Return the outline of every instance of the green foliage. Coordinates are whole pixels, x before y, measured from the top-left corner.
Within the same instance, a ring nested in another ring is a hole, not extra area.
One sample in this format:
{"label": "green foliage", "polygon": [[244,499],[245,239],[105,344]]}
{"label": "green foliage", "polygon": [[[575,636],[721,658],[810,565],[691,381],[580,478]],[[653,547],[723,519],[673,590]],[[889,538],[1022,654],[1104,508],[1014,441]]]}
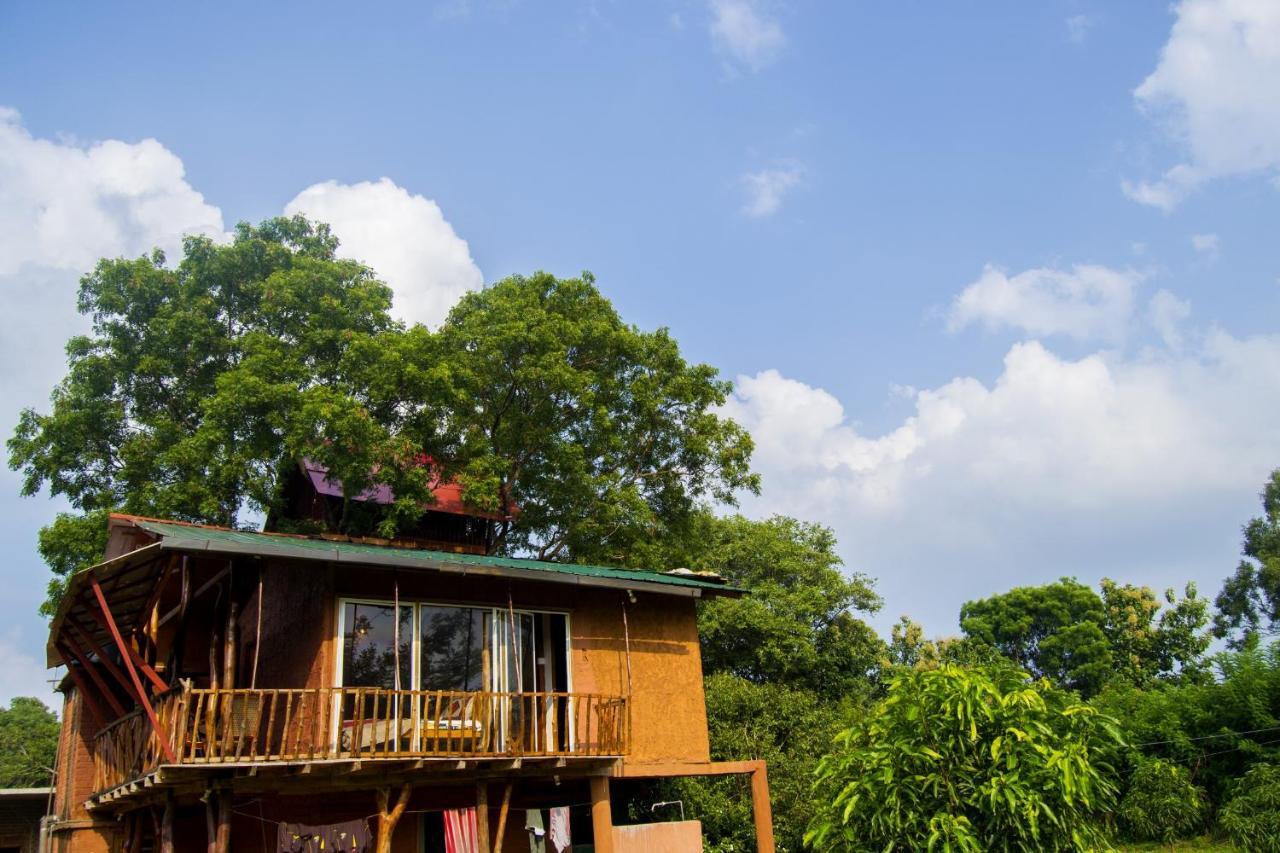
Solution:
{"label": "green foliage", "polygon": [[1104,578],[1100,594],[1072,579],[1064,578],[1057,582],[1035,587],[1020,587],[986,599],[966,603],[961,610],[961,629],[973,640],[990,645],[1011,660],[1035,674],[1091,697],[1107,683],[1118,678],[1143,686],[1161,679],[1198,677],[1202,672],[1202,656],[1208,645],[1206,603],[1198,597],[1194,585],[1188,585],[1181,600],[1170,590],[1166,591],[1164,608],[1150,588],[1122,585]]}
{"label": "green foliage", "polygon": [[1193,784],[1186,768],[1158,760],[1148,760],[1139,764],[1131,776],[1118,810],[1119,825],[1125,837],[1138,841],[1157,840],[1167,844],[1178,838],[1190,837],[1202,829],[1207,816],[1208,802],[1204,791]]}
{"label": "green foliage", "polygon": [[1237,783],[1234,794],[1220,814],[1220,824],[1237,847],[1249,853],[1280,853],[1280,765],[1259,764],[1248,771]]}
{"label": "green foliage", "polygon": [[[716,674],[705,679],[712,760],[763,759],[767,761],[777,849],[781,851],[802,851],[804,830],[815,812],[810,787],[816,763],[848,716],[848,707],[825,701],[811,692],[774,684],[757,684],[729,674]],[[745,778],[683,779],[664,786],[660,800],[683,800],[688,815],[702,820],[708,853],[755,850],[749,784]]]}
{"label": "green foliage", "polygon": [[703,511],[690,520],[689,531],[673,546],[637,551],[636,559],[666,566],[680,565],[720,573],[734,584],[750,589],[750,595],[740,599],[714,598],[700,605],[699,623],[704,673],[729,673],[757,683],[770,683],[812,691],[830,699],[868,693],[883,654],[883,642],[855,613],[872,613],[881,605],[869,579],[860,573],[843,573],[834,535],[828,527],[779,516],[758,522],[740,516],[718,517]]}
{"label": "green foliage", "polygon": [[61,599],[69,576],[79,570],[101,561],[106,550],[108,529],[106,510],[94,510],[84,514],[59,513],[51,524],[41,529],[38,534],[38,551],[55,576],[49,581],[46,601],[41,605],[40,612],[48,617],[54,614]]}
{"label": "green foliage", "polygon": [[758,490],[758,478],[748,470],[752,441],[738,424],[716,413],[732,386],[709,365],[687,363],[666,329],[644,332],[624,323],[588,273],[574,280],[541,273],[510,277],[462,298],[434,338],[410,352],[411,375],[399,393],[412,395],[404,433],[442,462],[475,505],[519,516],[504,534],[503,548],[544,558],[626,563],[635,544],[680,533],[705,499],[732,504],[739,489]]}
{"label": "green foliage", "polygon": [[1217,612],[1213,623],[1216,636],[1228,638],[1233,647],[1240,648],[1247,644],[1250,637],[1263,633],[1273,633],[1280,629],[1280,468],[1271,473],[1261,495],[1263,515],[1250,520],[1243,528],[1242,559],[1233,575],[1225,580],[1223,588],[1215,601]]}
{"label": "green foliage", "polygon": [[1104,713],[1118,719],[1131,746],[1127,760],[1135,766],[1145,759],[1161,759],[1195,769],[1195,782],[1206,790],[1213,804],[1222,804],[1233,781],[1258,762],[1280,761],[1280,649],[1280,645],[1265,649],[1256,648],[1221,654],[1212,659],[1217,678],[1200,683],[1171,683],[1147,689],[1116,682],[1091,702]]}
{"label": "green foliage", "polygon": [[902,671],[891,680],[886,697],[852,727],[838,735],[834,751],[820,762],[814,791],[821,808],[805,838],[818,850],[1084,850],[1105,846],[1116,792],[1106,757],[1119,738],[1110,720],[1065,692],[1007,666],[969,669],[949,664],[936,669]]}
{"label": "green foliage", "polygon": [[38,699],[30,697],[12,698],[8,709],[0,708],[0,788],[41,787],[50,785],[51,773],[55,760],[60,727],[56,716]]}

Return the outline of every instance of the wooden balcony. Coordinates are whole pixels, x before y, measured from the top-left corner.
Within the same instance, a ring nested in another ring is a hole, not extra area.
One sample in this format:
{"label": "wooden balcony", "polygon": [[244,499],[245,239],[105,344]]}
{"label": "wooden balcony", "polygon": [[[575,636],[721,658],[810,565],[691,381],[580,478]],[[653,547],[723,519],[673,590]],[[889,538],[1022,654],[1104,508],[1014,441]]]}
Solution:
{"label": "wooden balcony", "polygon": [[179,688],[154,696],[153,704],[175,760],[170,762],[160,736],[140,710],[129,714],[104,727],[95,737],[95,797],[117,789],[165,767],[231,766],[324,761],[445,758],[604,758],[625,756],[629,743],[629,721],[626,697],[593,694],[406,691],[360,688],[221,690]]}

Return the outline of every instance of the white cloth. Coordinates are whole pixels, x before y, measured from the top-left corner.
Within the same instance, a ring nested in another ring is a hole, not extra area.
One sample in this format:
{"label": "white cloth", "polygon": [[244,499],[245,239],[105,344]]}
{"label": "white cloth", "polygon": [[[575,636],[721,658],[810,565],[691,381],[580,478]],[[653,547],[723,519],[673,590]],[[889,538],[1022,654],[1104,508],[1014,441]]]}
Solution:
{"label": "white cloth", "polygon": [[569,849],[571,843],[570,836],[569,807],[550,808],[548,834],[553,853],[562,853]]}

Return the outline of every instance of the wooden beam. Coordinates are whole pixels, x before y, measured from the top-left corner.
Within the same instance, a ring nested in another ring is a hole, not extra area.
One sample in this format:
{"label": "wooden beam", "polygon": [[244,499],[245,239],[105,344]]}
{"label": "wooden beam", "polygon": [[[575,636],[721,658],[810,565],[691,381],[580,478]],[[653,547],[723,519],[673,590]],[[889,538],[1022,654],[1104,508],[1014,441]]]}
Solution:
{"label": "wooden beam", "polygon": [[[86,671],[105,700],[116,714],[116,718],[123,717],[126,713],[125,709],[110,689],[101,675],[77,646],[72,642],[62,642],[57,645],[64,655],[68,655],[80,664],[81,668]],[[101,722],[105,724],[112,720],[104,718]],[[70,637],[64,637],[65,641],[70,641]],[[67,670],[72,671],[69,665]]]}
{"label": "wooden beam", "polygon": [[766,762],[758,760],[757,767],[751,774],[751,789],[753,818],[757,841],[757,853],[775,853],[775,847]]}
{"label": "wooden beam", "polygon": [[693,762],[638,764],[624,763],[615,775],[620,778],[650,778],[737,775],[753,774],[761,762],[754,760],[743,761],[707,762]]}
{"label": "wooden beam", "polygon": [[491,843],[489,831],[489,812],[487,783],[480,782],[476,784],[476,812],[478,853],[490,853]]}
{"label": "wooden beam", "polygon": [[[210,589],[222,580],[229,572],[230,568],[224,568],[203,584],[190,595],[186,603],[188,604]],[[181,602],[162,617],[159,624],[162,626],[180,613],[184,606]]]}
{"label": "wooden beam", "polygon": [[407,807],[412,790],[410,784],[405,783],[400,790],[396,803],[393,807],[389,807],[390,789],[381,787],[377,792],[377,798],[379,811],[376,841],[376,853],[391,853],[391,842],[397,824]]}
{"label": "wooden beam", "polygon": [[165,798],[163,814],[161,821],[161,828],[159,842],[160,853],[174,853],[174,805],[172,792],[168,792]]}
{"label": "wooden beam", "polygon": [[[68,618],[65,624],[68,629],[73,629],[87,647],[87,651],[94,653],[102,665],[122,687],[127,695],[136,700],[130,680],[125,675],[93,639],[90,632],[86,630],[73,619]],[[74,635],[69,631],[64,634],[66,640],[72,647],[87,656],[86,649],[79,645]]]}
{"label": "wooden beam", "polygon": [[[78,693],[82,700],[82,704],[86,704],[94,717],[98,728],[105,726],[111,719],[104,711],[87,687],[87,683],[76,667],[68,665],[67,669],[70,676],[75,683]],[[63,651],[64,656],[68,653]]]}
{"label": "wooden beam", "polygon": [[500,808],[496,836],[494,843],[494,850],[500,853],[503,849],[505,830],[508,817],[513,784],[509,782],[505,785],[502,802]]}
{"label": "wooden beam", "polygon": [[592,777],[590,781],[591,803],[591,811],[594,841],[594,850],[598,853],[614,853],[614,845],[609,782],[608,777]]}
{"label": "wooden beam", "polygon": [[146,696],[140,679],[132,661],[126,650],[126,644],[111,614],[101,587],[95,575],[90,573],[89,579],[91,587],[104,616],[110,631],[121,652],[139,699],[160,741],[161,746],[169,762],[174,764],[177,760],[168,736],[159,721],[154,708]]}
{"label": "wooden beam", "polygon": [[[131,644],[124,643],[121,648],[123,657],[130,659],[148,678],[157,691],[165,691],[170,687],[139,654]],[[113,632],[111,627],[103,617],[90,605],[89,612],[102,628],[114,634],[119,634],[118,630]],[[87,635],[83,627],[69,619],[68,622],[74,624],[76,628]],[[102,599],[102,605],[105,610],[105,599]]]}

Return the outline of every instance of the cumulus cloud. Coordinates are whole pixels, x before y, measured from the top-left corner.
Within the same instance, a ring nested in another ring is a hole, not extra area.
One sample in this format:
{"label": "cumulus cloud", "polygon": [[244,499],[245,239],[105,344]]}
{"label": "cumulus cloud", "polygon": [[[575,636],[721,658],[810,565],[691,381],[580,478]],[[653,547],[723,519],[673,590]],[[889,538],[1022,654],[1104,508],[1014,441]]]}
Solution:
{"label": "cumulus cloud", "polygon": [[1116,341],[1123,337],[1133,311],[1135,290],[1142,276],[1132,270],[1118,270],[1096,265],[1077,265],[1069,269],[1035,268],[1011,276],[994,266],[987,266],[980,277],[964,289],[953,301],[948,316],[948,328],[954,332],[976,323],[989,330],[1017,329],[1036,336],[1065,335],[1079,340],[1102,339]]}
{"label": "cumulus cloud", "polygon": [[[1065,359],[1038,342],[1019,342],[1009,349],[993,382],[962,375],[937,387],[911,391],[911,411],[897,424],[871,434],[860,429],[834,394],[772,370],[739,378],[726,410],[753,434],[764,495],[747,503],[748,511],[784,513],[825,520],[837,528],[848,564],[878,577],[888,602],[887,620],[907,611],[924,618],[936,630],[953,630],[961,602],[1021,583],[1038,583],[1069,573],[1094,581],[1105,574],[1162,586],[1196,578],[1210,595],[1233,561],[1239,522],[1255,509],[1256,489],[1280,455],[1280,434],[1270,427],[1280,403],[1280,336],[1241,338],[1210,330],[1193,351],[1149,350],[1130,358],[1110,352]],[[1178,318],[1186,305],[1163,297],[1153,310]]]}
{"label": "cumulus cloud", "polygon": [[735,66],[758,71],[775,62],[786,45],[786,37],[779,23],[768,14],[763,4],[757,0],[710,0],[710,32],[714,46],[724,58]]}
{"label": "cumulus cloud", "polygon": [[467,242],[458,236],[434,200],[407,191],[385,177],[375,182],[362,182],[349,185],[331,181],[315,184],[300,192],[285,208],[287,214],[299,213],[329,223],[341,242],[339,253],[370,265],[392,288],[394,292],[393,310],[407,322],[435,325],[442,321],[450,308],[466,291],[481,288],[483,277],[471,256]]}
{"label": "cumulus cloud", "polygon": [[750,217],[760,219],[772,216],[779,210],[784,199],[802,182],[803,170],[799,164],[789,163],[744,174],[740,180],[746,194],[746,200],[741,212]]}
{"label": "cumulus cloud", "polygon": [[35,656],[43,650],[43,640],[25,635],[17,629],[9,628],[0,638],[0,654],[6,665],[0,669],[0,705],[6,706],[15,697],[36,697],[57,714],[61,714],[61,699],[54,691],[51,681],[55,676],[54,672],[46,669],[43,660]]}
{"label": "cumulus cloud", "polygon": [[1191,315],[1191,307],[1189,302],[1181,299],[1169,291],[1163,289],[1154,294],[1148,305],[1148,320],[1166,346],[1172,349],[1181,348],[1183,340],[1182,325]]}
{"label": "cumulus cloud", "polygon": [[1158,120],[1187,158],[1153,181],[1124,182],[1123,189],[1135,201],[1169,211],[1206,181],[1230,175],[1265,174],[1274,178],[1280,170],[1280,111],[1275,108],[1275,92],[1280,90],[1280,5],[1271,0],[1182,0],[1175,9],[1176,19],[1155,69],[1135,91],[1140,108]]}
{"label": "cumulus cloud", "polygon": [[1220,247],[1220,240],[1217,234],[1209,233],[1191,235],[1191,242],[1194,249],[1199,253],[1210,256],[1215,256],[1219,253]]}

